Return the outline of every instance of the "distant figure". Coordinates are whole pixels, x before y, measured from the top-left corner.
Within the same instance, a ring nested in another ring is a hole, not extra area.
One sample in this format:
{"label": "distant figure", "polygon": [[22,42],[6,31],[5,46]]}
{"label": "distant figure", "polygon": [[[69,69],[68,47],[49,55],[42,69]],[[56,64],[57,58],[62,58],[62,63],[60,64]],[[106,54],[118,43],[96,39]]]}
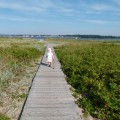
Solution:
{"label": "distant figure", "polygon": [[51,64],[54,59],[54,58],[51,48],[48,48],[47,51],[47,55],[46,55],[48,66],[51,67]]}

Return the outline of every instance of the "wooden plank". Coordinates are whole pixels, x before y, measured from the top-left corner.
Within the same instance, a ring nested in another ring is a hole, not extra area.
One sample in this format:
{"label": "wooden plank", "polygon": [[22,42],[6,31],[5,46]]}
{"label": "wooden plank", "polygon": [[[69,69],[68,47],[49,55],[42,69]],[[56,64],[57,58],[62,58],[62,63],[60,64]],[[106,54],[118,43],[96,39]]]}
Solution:
{"label": "wooden plank", "polygon": [[61,69],[61,67],[60,63],[59,63],[55,53],[54,52],[52,45],[48,44],[48,48],[50,45],[54,54],[55,59],[54,60],[54,65],[55,69],[51,68],[53,67],[48,67],[46,63],[46,52],[43,58],[42,62],[34,80],[25,105],[21,116],[20,120],[81,120],[78,109],[74,101],[74,99],[70,92],[69,88],[65,79],[65,76]]}

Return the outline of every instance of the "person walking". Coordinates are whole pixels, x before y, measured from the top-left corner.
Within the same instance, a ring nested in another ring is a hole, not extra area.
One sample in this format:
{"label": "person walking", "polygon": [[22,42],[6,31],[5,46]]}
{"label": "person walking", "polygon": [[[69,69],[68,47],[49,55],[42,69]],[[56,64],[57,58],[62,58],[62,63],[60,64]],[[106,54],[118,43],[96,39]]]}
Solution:
{"label": "person walking", "polygon": [[52,63],[54,59],[54,58],[51,48],[48,48],[47,51],[47,55],[46,56],[48,65],[50,68]]}

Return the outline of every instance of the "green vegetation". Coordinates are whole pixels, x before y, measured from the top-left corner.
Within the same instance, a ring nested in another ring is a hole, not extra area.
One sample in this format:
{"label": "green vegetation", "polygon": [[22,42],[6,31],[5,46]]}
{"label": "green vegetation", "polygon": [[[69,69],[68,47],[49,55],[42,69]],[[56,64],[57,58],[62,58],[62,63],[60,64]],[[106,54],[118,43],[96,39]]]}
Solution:
{"label": "green vegetation", "polygon": [[9,118],[4,115],[0,113],[0,120],[10,120],[10,118]]}
{"label": "green vegetation", "polygon": [[75,34],[77,35],[73,34],[75,35],[59,35],[59,37],[62,36],[62,37],[66,37],[73,38],[71,37],[77,38],[75,37],[80,38],[86,38],[99,39],[120,39],[120,36],[109,36],[95,35],[83,35]]}
{"label": "green vegetation", "polygon": [[[38,66],[34,63],[38,61],[44,52],[44,48],[43,44],[36,40],[36,41],[31,39],[7,38],[0,38],[0,106],[1,104],[0,109],[4,109],[5,112],[1,114],[3,114],[12,109],[11,106],[16,107],[19,101],[23,102],[24,100],[27,96],[27,91],[31,82],[32,78],[34,75],[36,71],[37,67],[35,68],[34,69],[30,66]],[[0,115],[0,120],[4,120],[3,118],[4,117]],[[29,77],[29,73],[31,76],[31,78]],[[19,105],[18,108],[20,108]],[[33,69],[33,71],[31,70]],[[9,107],[10,105],[10,109]],[[14,114],[13,112],[12,114]],[[4,119],[6,120],[8,119]],[[30,73],[31,72],[31,75]]]}
{"label": "green vegetation", "polygon": [[78,93],[82,95],[82,96],[77,102],[80,107],[83,107],[85,113],[89,113],[95,117],[99,118],[103,120],[116,120],[120,119],[119,113],[120,111],[120,93],[119,95],[120,89],[120,85],[119,87],[120,79],[120,45],[116,43],[99,42],[81,41],[75,41],[71,43],[70,44],[57,47],[55,49],[56,52],[60,62],[61,62],[63,71],[67,76],[67,81],[75,88]]}

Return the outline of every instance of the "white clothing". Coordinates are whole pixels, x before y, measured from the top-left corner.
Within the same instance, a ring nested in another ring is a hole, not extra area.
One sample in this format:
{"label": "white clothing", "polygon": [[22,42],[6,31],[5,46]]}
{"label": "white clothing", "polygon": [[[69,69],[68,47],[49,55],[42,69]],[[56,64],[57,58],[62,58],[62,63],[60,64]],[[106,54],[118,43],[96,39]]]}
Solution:
{"label": "white clothing", "polygon": [[52,62],[53,58],[53,53],[52,52],[48,52],[46,58],[47,56],[47,62]]}

